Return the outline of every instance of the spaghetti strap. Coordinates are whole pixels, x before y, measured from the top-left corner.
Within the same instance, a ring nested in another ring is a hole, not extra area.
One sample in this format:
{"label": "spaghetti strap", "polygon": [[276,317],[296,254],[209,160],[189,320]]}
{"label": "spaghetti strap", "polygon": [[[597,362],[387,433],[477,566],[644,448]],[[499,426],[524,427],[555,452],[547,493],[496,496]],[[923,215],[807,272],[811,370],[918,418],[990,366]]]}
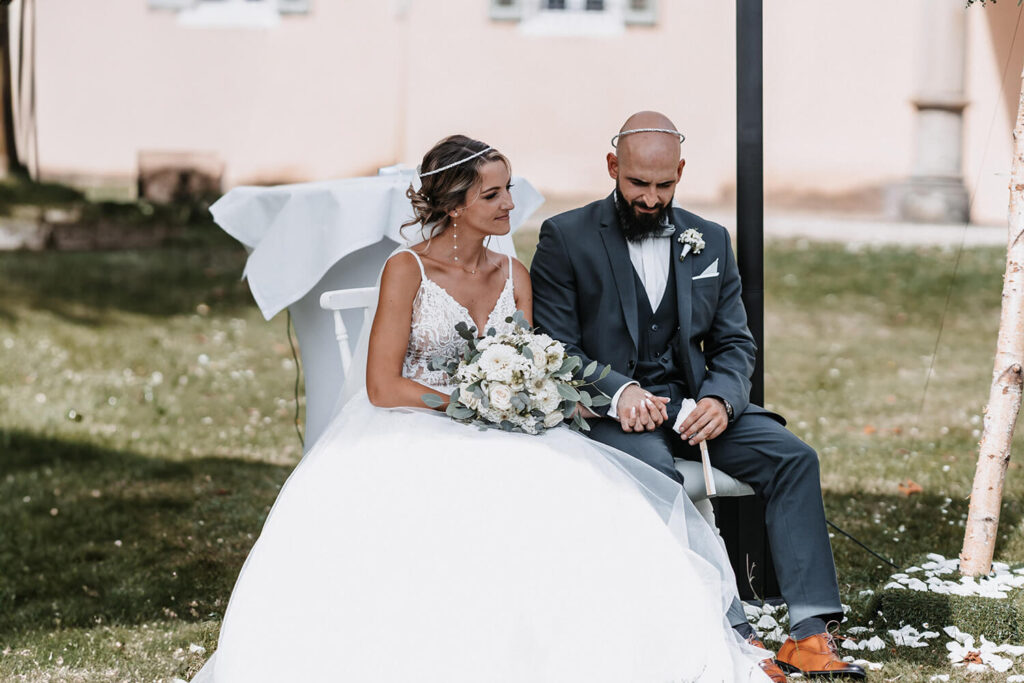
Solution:
{"label": "spaghetti strap", "polygon": [[406,248],[396,251],[395,254],[405,252],[409,253],[413,256],[417,263],[419,267],[421,274],[421,278],[424,280],[428,280],[421,260],[419,256],[416,252],[411,249]]}
{"label": "spaghetti strap", "polygon": [[513,257],[510,255],[508,255],[508,280],[512,280],[513,276]]}

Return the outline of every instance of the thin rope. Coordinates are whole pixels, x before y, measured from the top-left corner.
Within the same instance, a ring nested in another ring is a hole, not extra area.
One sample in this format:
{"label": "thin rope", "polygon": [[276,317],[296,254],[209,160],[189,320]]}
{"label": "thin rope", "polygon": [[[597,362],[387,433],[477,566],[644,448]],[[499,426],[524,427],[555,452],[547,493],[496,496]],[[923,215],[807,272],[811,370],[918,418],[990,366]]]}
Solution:
{"label": "thin rope", "polygon": [[301,372],[301,367],[293,340],[292,334],[293,330],[292,318],[289,310],[287,313],[287,333],[289,344],[291,349],[296,370],[294,388],[294,401],[295,407],[294,422],[294,426],[302,447],[304,450],[304,438],[300,426],[300,414],[299,391]]}
{"label": "thin rope", "polygon": [[[992,132],[1002,97],[999,97],[994,105],[988,129],[985,145],[968,204],[968,221],[963,224],[960,243],[956,256],[954,267],[948,288],[942,314],[940,318],[938,331],[926,376],[918,413],[915,419],[915,425],[919,423],[923,412],[931,378],[933,373],[946,318],[959,269],[964,248],[969,221],[969,217],[974,204],[981,176],[990,145]],[[1021,16],[1024,11],[1024,5],[1019,4],[1018,15],[1006,62],[1002,74],[1000,95],[1005,96],[1006,78],[1021,22]]]}
{"label": "thin rope", "polygon": [[827,524],[875,557],[896,569],[900,569],[900,567],[890,560],[882,556],[870,548],[865,544],[832,522],[826,519]]}

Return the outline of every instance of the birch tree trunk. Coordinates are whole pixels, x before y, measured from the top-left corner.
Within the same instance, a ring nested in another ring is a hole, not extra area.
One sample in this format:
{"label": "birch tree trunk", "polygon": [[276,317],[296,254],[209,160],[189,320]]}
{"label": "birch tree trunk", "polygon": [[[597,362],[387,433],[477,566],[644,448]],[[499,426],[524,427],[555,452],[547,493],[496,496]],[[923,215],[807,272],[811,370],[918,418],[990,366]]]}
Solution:
{"label": "birch tree trunk", "polygon": [[968,577],[990,573],[997,533],[1004,479],[1010,456],[1012,439],[1022,397],[1022,367],[1024,363],[1024,92],[1022,90],[1014,133],[1014,154],[1011,171],[1007,257],[1002,296],[1002,308],[992,382],[979,449],[978,461],[972,490],[963,548],[960,557],[960,572]]}

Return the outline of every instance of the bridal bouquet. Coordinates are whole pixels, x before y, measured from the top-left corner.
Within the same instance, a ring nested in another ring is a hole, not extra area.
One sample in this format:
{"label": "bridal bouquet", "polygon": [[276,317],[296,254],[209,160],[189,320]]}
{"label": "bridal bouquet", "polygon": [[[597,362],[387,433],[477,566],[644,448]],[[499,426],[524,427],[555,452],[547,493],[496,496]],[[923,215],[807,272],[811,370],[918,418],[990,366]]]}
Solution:
{"label": "bridal bouquet", "polygon": [[[532,434],[557,426],[570,417],[570,427],[583,432],[590,428],[576,409],[578,403],[587,408],[609,404],[610,399],[602,394],[594,396],[582,388],[592,383],[585,380],[597,371],[597,361],[590,362],[577,380],[573,374],[583,365],[580,357],[567,355],[564,346],[547,335],[533,332],[520,310],[506,320],[516,327],[512,333],[498,334],[492,327],[482,339],[476,338],[475,329],[461,322],[454,327],[466,342],[458,358],[433,357],[430,368],[447,373],[455,386],[445,413],[457,421]],[[427,405],[436,408],[443,404],[435,394],[424,394],[422,398]],[[611,369],[607,365],[596,379],[603,379]]]}

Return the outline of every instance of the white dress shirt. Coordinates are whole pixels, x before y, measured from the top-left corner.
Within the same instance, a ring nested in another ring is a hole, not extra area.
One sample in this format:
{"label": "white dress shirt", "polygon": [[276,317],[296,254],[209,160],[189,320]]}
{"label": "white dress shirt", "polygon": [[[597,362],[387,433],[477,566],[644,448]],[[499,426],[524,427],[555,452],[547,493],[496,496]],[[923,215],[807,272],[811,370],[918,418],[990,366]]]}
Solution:
{"label": "white dress shirt", "polygon": [[[656,311],[664,295],[669,275],[672,239],[674,232],[674,226],[666,221],[664,230],[661,234],[649,237],[639,242],[627,241],[630,260],[636,273],[644,286],[652,311]],[[619,420],[616,408],[619,398],[626,387],[640,384],[633,380],[621,386],[612,397],[607,416]]]}

